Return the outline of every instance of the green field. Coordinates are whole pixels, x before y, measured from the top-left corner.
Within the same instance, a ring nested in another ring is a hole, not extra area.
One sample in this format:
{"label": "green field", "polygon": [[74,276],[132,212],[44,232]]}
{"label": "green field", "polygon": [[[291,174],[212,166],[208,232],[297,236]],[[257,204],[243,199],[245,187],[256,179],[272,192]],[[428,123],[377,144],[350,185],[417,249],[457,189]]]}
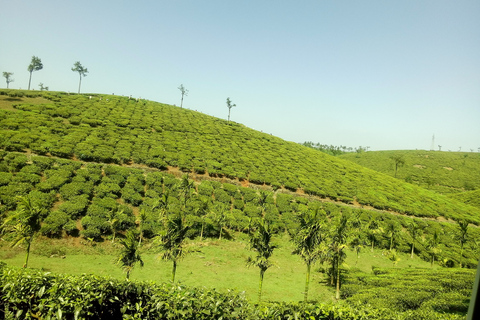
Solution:
{"label": "green field", "polygon": [[[235,240],[214,240],[198,241],[198,239],[189,241],[191,252],[179,263],[177,279],[181,283],[189,286],[215,288],[221,290],[234,289],[246,292],[247,296],[253,300],[257,298],[259,271],[255,267],[246,268],[246,258],[254,254],[248,250],[248,241],[246,235],[238,234]],[[121,268],[115,264],[115,254],[120,245],[112,245],[110,241],[91,247],[74,247],[66,241],[54,241],[46,239],[33,245],[33,254],[29,264],[31,268],[57,273],[80,274],[85,273],[124,279],[125,275]],[[276,240],[280,247],[274,253],[275,266],[267,271],[263,291],[263,299],[273,301],[301,301],[303,297],[306,267],[302,260],[297,255],[292,255],[293,247],[287,235],[280,235]],[[131,280],[142,281],[170,282],[172,262],[163,261],[149,249],[142,254],[145,264],[143,268],[138,267],[133,271]],[[390,268],[394,265],[382,254],[382,250],[375,249],[373,253],[367,248],[361,251],[358,261],[353,251],[348,253],[346,268],[371,274],[373,267]],[[318,271],[323,266],[317,265],[312,280],[310,299],[324,302],[334,301],[334,288],[328,285],[326,275]],[[0,259],[9,265],[20,267],[24,261],[24,251],[3,247]],[[430,268],[430,264],[416,257],[412,259],[408,254],[400,254],[400,261],[393,267],[398,269],[419,268]],[[432,270],[440,267],[435,265]]]}

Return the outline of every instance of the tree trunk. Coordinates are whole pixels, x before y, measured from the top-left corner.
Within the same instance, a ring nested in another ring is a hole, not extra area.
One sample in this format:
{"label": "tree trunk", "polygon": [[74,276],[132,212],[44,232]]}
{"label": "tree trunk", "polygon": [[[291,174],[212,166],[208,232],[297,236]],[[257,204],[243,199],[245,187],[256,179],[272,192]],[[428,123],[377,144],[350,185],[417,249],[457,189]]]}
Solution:
{"label": "tree trunk", "polygon": [[26,254],[25,265],[24,263],[23,268],[27,268],[28,264],[29,254],[31,242],[33,237],[32,236],[28,242],[27,247]]}
{"label": "tree trunk", "polygon": [[29,79],[28,90],[30,90],[31,79],[32,75],[32,71],[30,71],[30,75]]}
{"label": "tree trunk", "polygon": [[306,303],[308,299],[308,292],[309,288],[310,276],[311,265],[309,262],[307,265],[307,270],[306,279],[304,295],[304,302]]}
{"label": "tree trunk", "polygon": [[414,252],[414,242],[412,242],[411,257],[413,260]]}
{"label": "tree trunk", "polygon": [[336,288],[336,300],[339,300],[340,298],[340,269],[338,264],[337,266],[337,271]]}
{"label": "tree trunk", "polygon": [[173,262],[172,277],[172,282],[176,281],[175,280],[176,269],[177,265],[175,259]]}
{"label": "tree trunk", "polygon": [[200,241],[202,241],[203,237],[204,226],[204,222],[202,219],[202,225],[200,237]]}
{"label": "tree trunk", "polygon": [[259,304],[261,301],[262,289],[264,276],[265,270],[261,269],[260,270],[260,279],[259,284],[258,299]]}
{"label": "tree trunk", "polygon": [[80,74],[80,79],[79,83],[78,94],[80,94],[81,80],[81,79],[82,78]]}
{"label": "tree trunk", "polygon": [[179,107],[183,108],[183,93],[182,95],[181,102],[181,106]]}

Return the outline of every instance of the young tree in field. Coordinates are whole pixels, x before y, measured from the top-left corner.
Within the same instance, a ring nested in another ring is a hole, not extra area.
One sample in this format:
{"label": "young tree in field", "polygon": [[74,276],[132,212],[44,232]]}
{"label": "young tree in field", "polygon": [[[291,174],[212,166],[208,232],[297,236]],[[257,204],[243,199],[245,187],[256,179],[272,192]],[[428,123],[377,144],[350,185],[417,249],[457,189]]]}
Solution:
{"label": "young tree in field", "polygon": [[340,299],[340,267],[346,259],[346,255],[345,250],[348,244],[348,230],[348,215],[342,212],[338,217],[336,223],[332,227],[330,234],[330,243],[329,248],[330,248],[332,271],[332,275],[334,275],[336,284],[336,300]]}
{"label": "young tree in field", "polygon": [[190,228],[187,224],[184,216],[179,212],[168,217],[161,234],[157,240],[159,243],[160,249],[163,253],[162,258],[173,263],[172,274],[172,282],[175,281],[176,270],[178,261],[182,259],[185,255],[187,253],[185,249],[185,241],[187,237],[187,233]]}
{"label": "young tree in field", "polygon": [[206,216],[209,212],[209,208],[210,202],[206,199],[201,199],[201,203],[200,203],[199,207],[196,208],[195,212],[196,216],[200,216],[202,221],[200,237],[200,241],[202,241],[203,237],[204,228],[205,224],[205,220]]}
{"label": "young tree in field", "polygon": [[460,243],[460,249],[461,247],[460,256],[460,268],[462,268],[463,253],[463,249],[465,244],[468,240],[468,222],[464,220],[459,220],[457,221],[459,232],[459,233],[457,237]]}
{"label": "young tree in field", "polygon": [[229,111],[228,116],[228,122],[230,122],[230,113],[232,108],[235,107],[236,107],[236,105],[232,103],[232,102],[228,96],[226,102],[227,103],[227,107]]}
{"label": "young tree in field", "polygon": [[323,257],[322,245],[325,239],[325,235],[326,231],[322,225],[323,221],[323,218],[318,211],[307,211],[297,216],[299,224],[298,229],[293,231],[291,235],[292,242],[294,243],[295,248],[292,254],[297,254],[303,259],[307,267],[304,295],[304,301],[306,302],[308,298],[308,294],[310,279],[311,266],[317,261]]}
{"label": "young tree in field", "polygon": [[128,281],[131,272],[136,264],[139,263],[142,268],[144,264],[142,259],[138,250],[139,244],[136,237],[136,232],[133,230],[128,230],[126,233],[125,238],[118,240],[122,246],[120,253],[117,260],[117,263],[120,264],[126,273],[126,278]]}
{"label": "young tree in field", "polygon": [[120,223],[119,215],[123,214],[124,210],[119,207],[115,208],[117,209],[111,210],[107,213],[108,220],[107,221],[108,225],[109,223],[110,230],[113,234],[112,243],[114,243],[116,237],[116,233],[119,231]]}
{"label": "young tree in field", "polygon": [[397,175],[398,168],[404,165],[405,165],[405,161],[404,156],[400,154],[396,154],[396,155],[391,156],[391,158],[394,162],[395,166],[394,175],[395,179]]}
{"label": "young tree in field", "polygon": [[434,230],[432,237],[427,240],[427,242],[426,246],[431,256],[431,267],[433,267],[435,260],[435,259],[441,251],[439,247],[440,237],[438,230]]}
{"label": "young tree in field", "polygon": [[351,224],[350,224],[352,231],[350,239],[349,246],[355,251],[356,257],[356,264],[358,263],[359,255],[360,252],[364,245],[364,241],[362,238],[362,232],[363,228],[362,224],[363,222],[360,218],[360,214],[356,213],[351,219]]}
{"label": "young tree in field", "polygon": [[264,219],[255,222],[249,229],[249,234],[250,238],[249,242],[251,250],[255,251],[256,255],[255,257],[249,257],[247,260],[247,266],[255,266],[260,269],[260,273],[258,297],[258,301],[261,301],[262,290],[264,275],[268,268],[274,265],[270,260],[274,250],[277,246],[272,243],[272,239],[273,233],[269,223]]}
{"label": "young tree in field", "polygon": [[375,217],[371,216],[368,224],[366,229],[371,245],[371,252],[373,252],[374,246],[376,240],[376,236],[379,234],[383,233],[383,229]]}
{"label": "young tree in field", "polygon": [[14,82],[14,79],[12,78],[13,74],[12,72],[3,72],[3,77],[5,77],[7,85],[7,90],[9,87],[9,83]]}
{"label": "young tree in field", "polygon": [[139,213],[138,218],[136,222],[138,223],[140,232],[138,246],[140,246],[143,238],[144,230],[144,226],[145,222],[147,219],[147,214],[145,210],[145,209],[142,208]]}
{"label": "young tree in field", "polygon": [[30,87],[32,74],[34,71],[38,71],[44,68],[40,58],[36,57],[37,56],[32,56],[32,59],[30,64],[27,69],[29,71],[30,75],[29,79],[28,90],[30,90]]}
{"label": "young tree in field", "polygon": [[389,246],[389,250],[392,250],[394,246],[396,237],[399,231],[399,227],[398,224],[392,221],[387,224],[385,231],[386,234],[389,239],[390,244]]}
{"label": "young tree in field", "polygon": [[28,195],[27,197],[19,197],[18,200],[17,210],[6,218],[2,226],[3,232],[10,235],[9,239],[12,247],[15,247],[24,244],[26,245],[26,255],[25,262],[23,266],[25,269],[28,265],[28,262],[31,244],[36,233],[40,232],[41,224],[41,218],[44,212],[44,211],[32,203],[31,199]]}
{"label": "young tree in field", "polygon": [[179,107],[183,108],[183,102],[184,96],[188,96],[188,91],[183,85],[182,83],[178,88],[181,92],[181,106]]}
{"label": "young tree in field", "polygon": [[79,82],[78,93],[80,94],[81,83],[82,77],[85,77],[88,72],[87,68],[83,67],[79,61],[74,62],[74,66],[71,70],[79,73]]}
{"label": "young tree in field", "polygon": [[412,240],[411,249],[411,257],[409,258],[413,258],[414,254],[415,243],[417,240],[417,239],[420,234],[421,230],[420,226],[412,219],[413,220],[409,222],[407,226],[407,230]]}
{"label": "young tree in field", "polygon": [[190,198],[192,193],[195,189],[194,182],[188,178],[188,174],[182,177],[182,180],[180,185],[181,197],[182,195],[184,201],[183,206],[185,210],[187,202]]}

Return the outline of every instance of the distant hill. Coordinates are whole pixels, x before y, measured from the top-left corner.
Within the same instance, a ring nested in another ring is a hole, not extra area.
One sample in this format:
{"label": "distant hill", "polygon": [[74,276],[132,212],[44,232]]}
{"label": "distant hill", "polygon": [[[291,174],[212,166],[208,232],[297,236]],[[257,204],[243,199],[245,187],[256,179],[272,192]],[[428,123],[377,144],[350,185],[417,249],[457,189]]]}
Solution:
{"label": "distant hill", "polygon": [[[454,219],[465,219],[477,225],[480,221],[480,210],[411,184],[363,167],[363,163],[355,164],[279,138],[250,129],[240,124],[213,117],[194,111],[150,101],[107,95],[70,95],[59,92],[40,92],[9,90],[0,90],[0,148],[10,152],[15,151],[82,161],[124,165],[138,165],[164,170],[175,168],[182,172],[233,180],[245,187],[253,185],[341,202],[354,206],[372,207],[381,210],[422,217]],[[429,167],[422,159],[436,159],[437,153],[425,152],[423,157],[417,155],[419,161],[407,160],[407,165],[398,170],[398,175],[410,165],[422,172],[429,171]],[[444,168],[445,174],[456,173],[462,165],[466,168],[477,165],[477,154],[462,156],[452,170]],[[388,154],[382,161],[392,170]],[[470,183],[472,188],[478,188],[478,180]],[[368,156],[370,152],[359,154],[360,159]],[[417,181],[417,176],[410,175],[413,182]]]}
{"label": "distant hill", "polygon": [[446,194],[458,193],[480,189],[480,153],[476,152],[455,152],[435,151],[413,150],[405,150],[401,151],[374,151],[355,153],[345,153],[339,156],[341,158],[399,179],[439,193]]}

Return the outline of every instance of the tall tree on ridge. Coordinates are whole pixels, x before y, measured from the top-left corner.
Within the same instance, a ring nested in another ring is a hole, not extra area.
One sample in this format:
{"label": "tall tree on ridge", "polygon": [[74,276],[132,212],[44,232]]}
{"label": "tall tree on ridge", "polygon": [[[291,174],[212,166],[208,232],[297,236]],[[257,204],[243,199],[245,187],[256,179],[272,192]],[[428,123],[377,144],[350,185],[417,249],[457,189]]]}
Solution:
{"label": "tall tree on ridge", "polygon": [[32,56],[32,59],[30,64],[27,69],[29,71],[30,75],[29,79],[28,90],[30,90],[30,87],[32,74],[34,71],[38,71],[44,68],[40,58],[36,57],[37,56]]}
{"label": "tall tree on ridge", "polygon": [[188,96],[188,91],[183,85],[182,83],[178,88],[181,92],[181,106],[179,107],[183,108],[183,102],[184,96]]}
{"label": "tall tree on ridge", "polygon": [[79,73],[79,78],[80,76],[79,83],[78,92],[80,95],[80,92],[82,76],[85,77],[88,72],[87,68],[83,67],[79,61],[77,61],[74,63],[74,67],[71,70]]}
{"label": "tall tree on ridge", "polygon": [[229,108],[228,118],[228,122],[230,122],[230,116],[231,108],[236,107],[236,105],[235,103],[234,105],[228,96],[226,101],[227,105],[228,110]]}
{"label": "tall tree on ridge", "polygon": [[13,74],[12,72],[3,72],[3,77],[7,78],[6,79],[7,86],[7,90],[9,87],[9,83],[14,82],[14,79],[10,77],[14,75]]}

